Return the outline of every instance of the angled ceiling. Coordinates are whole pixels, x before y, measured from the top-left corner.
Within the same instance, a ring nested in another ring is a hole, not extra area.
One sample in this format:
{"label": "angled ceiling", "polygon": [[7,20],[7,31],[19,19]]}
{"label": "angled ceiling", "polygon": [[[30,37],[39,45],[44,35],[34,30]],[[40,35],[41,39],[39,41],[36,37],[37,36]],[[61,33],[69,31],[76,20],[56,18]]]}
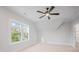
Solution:
{"label": "angled ceiling", "polygon": [[[12,6],[8,7],[7,8],[25,17],[30,19],[31,20],[35,22],[43,20],[47,20],[47,17],[45,17],[41,19],[37,18],[43,15],[40,13],[35,12],[38,10],[45,11],[47,9],[44,9],[48,6],[16,6],[12,7],[14,6],[10,7]],[[78,11],[79,13],[79,7],[77,6],[56,6],[56,8],[51,12],[59,12],[61,14],[57,16],[52,15],[54,16],[51,16],[52,19],[63,18],[72,19],[76,16],[77,16]]]}
{"label": "angled ceiling", "polygon": [[56,26],[57,27],[64,21],[68,21],[72,20],[79,15],[79,6],[56,6],[56,8],[51,12],[57,12],[61,14],[57,16],[53,15],[51,16],[51,20],[47,20],[49,19],[46,17],[39,19],[38,17],[42,16],[42,14],[40,13],[35,12],[38,10],[43,11],[47,10],[45,8],[48,6],[8,6],[10,7],[5,7],[23,16],[27,19],[27,18],[32,21],[36,23],[38,28],[40,29],[38,30],[43,30],[50,29],[48,30],[52,29],[51,30],[55,28],[56,30]]}

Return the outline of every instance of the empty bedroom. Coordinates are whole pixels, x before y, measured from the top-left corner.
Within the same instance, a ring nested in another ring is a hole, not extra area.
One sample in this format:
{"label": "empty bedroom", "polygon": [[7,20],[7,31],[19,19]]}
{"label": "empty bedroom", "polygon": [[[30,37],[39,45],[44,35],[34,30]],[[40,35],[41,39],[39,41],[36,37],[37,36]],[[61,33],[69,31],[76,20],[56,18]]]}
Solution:
{"label": "empty bedroom", "polygon": [[0,52],[79,52],[79,6],[0,6]]}

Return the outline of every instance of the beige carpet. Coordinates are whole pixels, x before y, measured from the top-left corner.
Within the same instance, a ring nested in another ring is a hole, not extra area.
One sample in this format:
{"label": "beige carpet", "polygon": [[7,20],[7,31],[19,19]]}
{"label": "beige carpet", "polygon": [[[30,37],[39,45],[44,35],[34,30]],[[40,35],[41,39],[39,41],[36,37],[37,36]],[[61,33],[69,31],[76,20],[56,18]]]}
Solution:
{"label": "beige carpet", "polygon": [[71,47],[73,46],[63,45],[55,45],[43,43],[40,43],[38,44],[28,48],[26,48],[20,51],[21,52],[79,52],[79,47],[75,48]]}

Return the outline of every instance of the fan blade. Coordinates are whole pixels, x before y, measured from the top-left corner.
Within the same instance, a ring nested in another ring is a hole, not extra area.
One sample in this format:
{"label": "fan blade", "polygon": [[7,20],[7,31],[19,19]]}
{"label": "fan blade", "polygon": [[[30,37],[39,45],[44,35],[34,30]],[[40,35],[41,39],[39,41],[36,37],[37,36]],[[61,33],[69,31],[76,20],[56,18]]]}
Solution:
{"label": "fan blade", "polygon": [[42,16],[38,18],[41,18],[45,16],[45,15]]}
{"label": "fan blade", "polygon": [[59,15],[59,13],[50,13],[50,15]]}
{"label": "fan blade", "polygon": [[50,12],[56,7],[52,6],[51,7],[49,10],[49,12]]}
{"label": "fan blade", "polygon": [[45,13],[41,11],[37,11],[37,12],[42,13],[44,14]]}
{"label": "fan blade", "polygon": [[62,26],[63,26],[65,22],[62,22],[57,28],[57,30]]}
{"label": "fan blade", "polygon": [[50,17],[48,16],[49,21],[50,19]]}
{"label": "fan blade", "polygon": [[48,11],[49,9],[47,6],[46,10]]}

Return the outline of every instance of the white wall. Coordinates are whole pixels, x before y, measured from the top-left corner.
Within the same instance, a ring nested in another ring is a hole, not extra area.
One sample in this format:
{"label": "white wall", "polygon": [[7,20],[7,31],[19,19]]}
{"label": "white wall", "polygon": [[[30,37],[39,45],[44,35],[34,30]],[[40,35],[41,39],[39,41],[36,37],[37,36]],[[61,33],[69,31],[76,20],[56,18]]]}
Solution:
{"label": "white wall", "polygon": [[43,32],[43,36],[45,40],[47,43],[56,44],[66,44],[70,45],[71,43],[70,33],[71,31],[70,25],[71,24],[67,23],[63,25],[60,29],[52,31],[47,31]]}
{"label": "white wall", "polygon": [[[53,24],[51,20],[49,20],[38,23],[38,27],[40,30],[39,31],[41,40],[43,41],[41,42],[52,44],[59,44],[72,45],[73,44],[72,33],[72,26],[71,28],[72,24],[71,26],[72,22],[66,22],[60,29],[56,30],[56,29],[59,25],[60,23],[61,25],[63,18],[62,20],[60,19],[55,19],[58,20],[54,23]],[[66,19],[65,18],[65,20],[66,20]]]}
{"label": "white wall", "polygon": [[[70,21],[68,21],[58,30],[56,30],[56,28],[58,24],[53,25],[55,24],[51,25],[49,25],[45,23],[46,24],[42,23],[42,25],[40,24],[37,26],[41,28],[38,28],[43,30],[39,31],[40,33],[40,35],[42,42],[52,44],[61,44],[70,45],[74,47],[75,47],[76,40],[75,37],[75,31],[74,33],[75,29],[74,31],[74,25],[79,23],[79,18],[78,14],[75,18]],[[61,23],[59,21],[56,23]],[[59,18],[58,20],[60,20]],[[48,21],[48,23],[49,23],[49,22]],[[54,27],[54,28],[53,29],[53,27]]]}
{"label": "white wall", "polygon": [[[16,51],[22,49],[22,48],[31,46],[31,45],[36,43],[40,40],[37,39],[38,35],[38,33],[36,27],[33,25],[35,24],[29,21],[27,20],[29,19],[26,19],[23,17],[11,11],[6,9],[7,8],[1,7],[0,8],[0,51]],[[29,35],[30,33],[29,37],[29,41],[27,43],[27,41],[16,44],[11,44],[10,39],[10,22],[12,19],[20,21],[24,23],[29,24],[30,28],[30,31]]]}

